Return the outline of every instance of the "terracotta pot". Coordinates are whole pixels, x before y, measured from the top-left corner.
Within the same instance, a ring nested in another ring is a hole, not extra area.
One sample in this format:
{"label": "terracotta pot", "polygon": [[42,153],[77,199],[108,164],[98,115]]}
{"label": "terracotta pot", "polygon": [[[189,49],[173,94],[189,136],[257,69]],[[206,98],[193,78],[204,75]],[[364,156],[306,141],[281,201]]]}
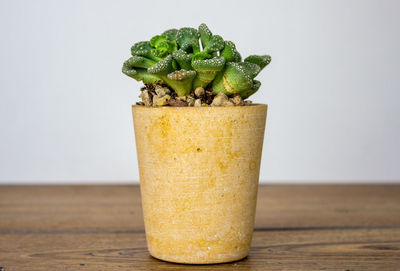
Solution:
{"label": "terracotta pot", "polygon": [[139,169],[142,203],[147,243],[150,254],[156,258],[167,261],[180,263],[201,264],[220,263],[238,260],[248,256],[253,231],[262,147],[266,120],[267,105],[252,105],[250,106],[222,107],[152,107],[132,106]]}

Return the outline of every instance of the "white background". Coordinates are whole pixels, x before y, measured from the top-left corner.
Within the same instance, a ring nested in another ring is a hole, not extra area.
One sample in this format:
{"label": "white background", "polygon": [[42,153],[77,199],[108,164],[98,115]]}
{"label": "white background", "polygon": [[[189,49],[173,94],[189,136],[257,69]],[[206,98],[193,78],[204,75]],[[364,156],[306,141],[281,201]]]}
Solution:
{"label": "white background", "polygon": [[252,100],[270,104],[260,179],[266,182],[395,182],[400,180],[400,1],[217,1],[213,0],[191,1],[53,1],[6,1],[2,0],[0,7],[0,183],[130,183],[138,180],[138,174],[130,107],[136,100],[141,85],[120,72],[122,62],[129,57],[131,44],[147,39],[171,27],[196,26],[205,21],[213,32],[235,42],[243,57],[251,54],[272,54],[272,63],[256,78],[263,83],[259,92],[252,96]]}

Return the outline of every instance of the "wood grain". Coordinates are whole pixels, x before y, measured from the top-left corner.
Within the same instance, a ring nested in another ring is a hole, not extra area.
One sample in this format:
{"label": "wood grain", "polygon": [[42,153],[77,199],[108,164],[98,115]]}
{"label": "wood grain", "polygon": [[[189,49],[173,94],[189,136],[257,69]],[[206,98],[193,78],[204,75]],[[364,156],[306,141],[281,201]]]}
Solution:
{"label": "wood grain", "polygon": [[[139,230],[144,228],[141,209],[139,188],[135,186],[27,186],[23,187],[15,186],[0,186],[0,230],[103,230],[116,231]],[[259,188],[256,221],[255,228],[327,227],[339,226],[379,226],[400,225],[400,185],[370,185],[366,186],[348,185],[337,186],[333,185],[319,186],[315,185],[295,186],[281,185],[264,185]]]}
{"label": "wood grain", "polygon": [[6,271],[67,270],[172,270],[180,268],[184,270],[224,270],[230,267],[240,270],[361,270],[397,270],[400,266],[400,229],[361,229],[359,230],[348,230],[282,231],[276,230],[255,232],[252,248],[250,255],[246,260],[228,264],[195,266],[171,264],[154,259],[147,252],[144,233],[86,233],[78,234],[74,233],[56,234],[0,234],[1,251],[0,260]]}
{"label": "wood grain", "polygon": [[48,270],[232,270],[400,270],[400,185],[286,186],[260,186],[255,231],[250,256],[242,261],[227,264],[194,266],[173,264],[159,261],[150,257],[146,248],[140,204],[140,194],[137,186],[28,186],[20,187],[6,186],[0,187],[0,265],[5,271]]}

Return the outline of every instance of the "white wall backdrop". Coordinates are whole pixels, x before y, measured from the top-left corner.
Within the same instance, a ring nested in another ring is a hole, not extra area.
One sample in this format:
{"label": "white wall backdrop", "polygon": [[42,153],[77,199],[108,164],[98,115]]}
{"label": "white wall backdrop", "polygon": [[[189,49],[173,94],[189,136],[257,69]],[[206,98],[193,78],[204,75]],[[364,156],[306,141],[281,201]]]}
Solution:
{"label": "white wall backdrop", "polygon": [[130,56],[130,45],[173,27],[194,26],[205,21],[213,32],[235,42],[242,55],[270,53],[273,62],[258,76],[263,86],[251,99],[270,105],[260,178],[266,182],[357,182],[400,181],[400,15],[400,1],[354,1],[342,0],[320,1],[226,1],[204,0],[199,2],[177,1],[89,1],[73,0],[58,1],[2,0],[0,7],[0,183],[63,183],[94,182],[129,183],[138,180],[138,174],[130,107],[136,100],[141,85],[120,72],[122,62]]}

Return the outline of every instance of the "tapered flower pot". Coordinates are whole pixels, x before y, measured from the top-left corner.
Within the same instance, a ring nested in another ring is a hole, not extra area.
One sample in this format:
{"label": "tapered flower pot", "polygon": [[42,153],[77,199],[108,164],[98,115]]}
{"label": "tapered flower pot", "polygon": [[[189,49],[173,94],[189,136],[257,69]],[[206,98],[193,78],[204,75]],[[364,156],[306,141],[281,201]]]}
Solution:
{"label": "tapered flower pot", "polygon": [[227,262],[242,259],[248,255],[252,238],[262,149],[267,109],[267,105],[253,105],[249,106],[221,107],[154,107],[132,106],[140,179],[140,185],[147,243],[150,254],[156,258],[171,262],[197,264],[206,264]]}

